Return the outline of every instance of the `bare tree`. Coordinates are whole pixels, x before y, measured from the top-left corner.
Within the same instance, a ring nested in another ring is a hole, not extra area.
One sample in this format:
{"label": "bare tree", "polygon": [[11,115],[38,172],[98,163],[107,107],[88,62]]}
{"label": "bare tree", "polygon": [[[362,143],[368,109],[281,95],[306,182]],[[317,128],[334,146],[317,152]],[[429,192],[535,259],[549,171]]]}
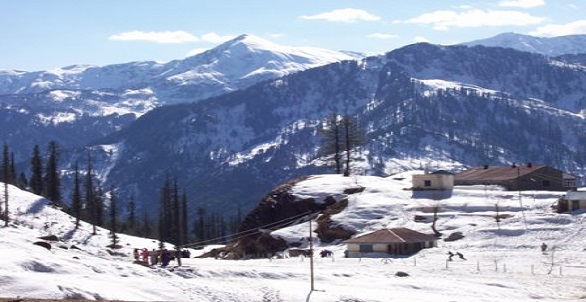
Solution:
{"label": "bare tree", "polygon": [[342,137],[340,121],[340,117],[334,112],[330,117],[327,118],[323,127],[320,133],[322,137],[322,144],[319,152],[333,162],[334,168],[336,174],[341,174],[342,170]]}
{"label": "bare tree", "polygon": [[350,116],[346,115],[347,116],[343,116],[341,122],[344,135],[343,145],[345,154],[345,165],[344,176],[350,176],[350,166],[352,158],[352,155],[357,148],[357,147],[365,143],[364,133],[363,129],[359,127],[358,121]]}
{"label": "bare tree", "polygon": [[334,113],[327,119],[321,132],[322,138],[322,145],[320,149],[320,153],[333,161],[336,174],[341,174],[343,169],[344,176],[349,176],[351,163],[353,158],[353,154],[356,150],[358,146],[364,143],[364,130],[359,125],[356,119],[348,115],[340,116]]}

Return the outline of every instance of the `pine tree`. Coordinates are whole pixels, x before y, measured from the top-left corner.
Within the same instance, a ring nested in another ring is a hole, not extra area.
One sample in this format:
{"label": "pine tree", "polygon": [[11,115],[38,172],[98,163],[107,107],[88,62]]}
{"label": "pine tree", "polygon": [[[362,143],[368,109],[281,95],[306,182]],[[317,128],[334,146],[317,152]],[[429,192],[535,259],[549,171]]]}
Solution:
{"label": "pine tree", "polygon": [[167,175],[163,186],[161,189],[160,212],[159,219],[159,240],[162,242],[168,242],[172,241],[173,232],[172,231],[172,217],[173,219],[171,203],[172,196],[170,181]]}
{"label": "pine tree", "polygon": [[19,187],[22,189],[27,188],[29,184],[28,185],[28,180],[25,173],[23,172],[21,172],[20,175],[18,183],[19,183]]}
{"label": "pine tree", "polygon": [[187,212],[188,214],[187,197],[185,190],[182,195],[181,219],[181,232],[182,238],[181,236],[181,241],[183,245],[187,243],[189,240],[188,235],[189,237],[188,226],[189,225],[188,221]]}
{"label": "pine tree", "polygon": [[16,170],[15,164],[14,153],[12,152],[10,152],[10,169],[9,167],[10,178],[11,184],[17,185],[18,187],[18,182],[16,178],[17,175]]}
{"label": "pine tree", "polygon": [[3,156],[2,175],[4,186],[4,212],[2,212],[2,208],[0,205],[0,215],[3,216],[5,223],[5,227],[8,226],[9,218],[9,198],[8,185],[10,181],[11,183],[10,163],[8,146],[5,142],[3,149]]}
{"label": "pine tree", "polygon": [[33,154],[31,160],[31,176],[29,185],[33,193],[37,195],[42,195],[43,191],[43,174],[42,161],[38,145],[34,145]]}
{"label": "pine tree", "polygon": [[48,149],[48,158],[46,168],[45,180],[46,188],[46,197],[51,200],[54,205],[61,205],[61,197],[60,178],[58,168],[58,162],[59,152],[57,143],[54,141],[50,141]]}
{"label": "pine tree", "polygon": [[128,209],[128,221],[127,219],[128,232],[131,234],[136,234],[136,226],[137,228],[136,221],[136,204],[133,196],[131,196],[129,200]]}
{"label": "pine tree", "polygon": [[5,183],[12,184],[13,182],[12,178],[13,174],[11,168],[12,167],[11,162],[10,154],[8,145],[4,142],[3,149],[3,157],[1,169],[2,172],[0,176],[1,177],[0,181],[4,182]]}
{"label": "pine tree", "polygon": [[114,189],[115,188],[111,188],[110,193],[110,231],[109,235],[111,240],[111,244],[110,247],[115,248],[120,248],[119,241],[119,236],[117,235],[118,229],[117,225],[118,227],[117,216],[118,216],[117,209],[117,204],[118,202],[116,193]]}
{"label": "pine tree", "polygon": [[141,222],[141,226],[139,229],[138,235],[142,237],[149,238],[156,238],[155,230],[152,226],[152,222],[147,212],[145,210],[144,213],[143,218]]}
{"label": "pine tree", "polygon": [[177,246],[181,246],[182,244],[181,240],[182,236],[181,231],[181,211],[178,190],[177,180],[175,178],[172,195],[173,200],[172,217],[173,217],[170,226],[172,227],[173,235],[172,242]]}
{"label": "pine tree", "polygon": [[197,220],[196,234],[197,240],[198,241],[203,241],[207,239],[205,235],[206,216],[206,212],[205,208],[201,207],[197,209],[198,222]]}
{"label": "pine tree", "polygon": [[104,202],[106,197],[105,196],[101,185],[98,185],[95,194],[94,192],[94,197],[95,201],[94,202],[95,208],[94,208],[96,220],[96,225],[102,227],[106,226],[105,225],[104,210],[105,209]]}
{"label": "pine tree", "polygon": [[82,203],[80,185],[80,180],[78,163],[76,162],[74,165],[74,186],[72,194],[72,213],[76,220],[75,225],[75,229],[79,228],[81,216],[82,207]]}
{"label": "pine tree", "polygon": [[93,175],[93,168],[92,164],[91,155],[88,150],[88,160],[86,172],[85,183],[85,205],[84,209],[86,220],[92,224],[93,228],[93,235],[97,234],[97,229],[96,224],[97,220],[96,209],[97,207],[96,202]]}

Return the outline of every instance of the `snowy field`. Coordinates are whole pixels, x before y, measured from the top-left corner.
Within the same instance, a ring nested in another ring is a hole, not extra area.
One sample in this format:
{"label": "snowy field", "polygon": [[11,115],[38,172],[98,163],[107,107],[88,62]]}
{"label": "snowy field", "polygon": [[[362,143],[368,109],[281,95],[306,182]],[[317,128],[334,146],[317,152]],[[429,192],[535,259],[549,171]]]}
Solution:
{"label": "snowy field", "polygon": [[[437,248],[426,249],[411,257],[397,258],[343,258],[345,245],[340,243],[327,245],[315,240],[315,251],[327,248],[335,253],[333,258],[313,258],[313,278],[310,272],[311,260],[303,257],[251,260],[183,259],[181,268],[174,262],[167,268],[133,265],[132,248],[157,248],[157,241],[120,235],[123,248],[112,253],[105,246],[109,244],[108,231],[100,229],[98,235],[91,236],[91,226],[84,223],[78,231],[73,231],[74,219],[48,206],[46,200],[10,186],[10,211],[12,221],[8,227],[0,227],[0,245],[3,251],[0,263],[0,297],[145,301],[353,301],[586,301],[586,213],[555,214],[550,207],[564,192],[508,192],[495,187],[457,187],[449,198],[441,199],[432,193],[410,191],[410,173],[399,179],[367,176],[346,178],[335,175],[316,176],[296,186],[293,191],[300,196],[323,198],[329,194],[342,198],[343,188],[362,186],[366,188],[362,193],[349,196],[349,207],[332,218],[335,222],[360,231],[357,236],[384,227],[406,227],[431,234],[430,221],[416,222],[415,218],[433,217],[433,206],[439,206],[437,229],[446,237],[453,232],[461,232],[465,238],[450,242],[439,239]],[[296,240],[309,235],[309,222],[274,232],[275,236]],[[52,243],[51,250],[32,244],[44,235],[57,235],[61,241]],[[447,262],[449,251],[462,253],[467,260],[455,258]],[[497,225],[495,218],[496,206],[504,217]],[[539,248],[545,242],[549,248],[544,252]],[[191,251],[195,255],[211,248]],[[404,272],[409,276],[399,277],[396,272]]]}

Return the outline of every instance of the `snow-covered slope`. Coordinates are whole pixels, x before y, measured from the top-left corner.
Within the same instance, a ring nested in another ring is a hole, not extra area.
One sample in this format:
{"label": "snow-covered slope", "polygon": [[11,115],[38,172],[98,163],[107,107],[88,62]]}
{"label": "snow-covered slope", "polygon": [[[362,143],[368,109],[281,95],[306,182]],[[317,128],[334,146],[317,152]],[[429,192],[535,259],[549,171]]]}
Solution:
{"label": "snow-covered slope", "polygon": [[291,47],[278,45],[252,35],[244,35],[218,46],[212,49],[187,59],[166,63],[161,74],[166,81],[181,86],[197,84],[203,82],[210,86],[219,85],[225,85],[224,92],[240,89],[265,79],[280,77],[306,69],[344,60],[356,59],[360,57],[337,51],[306,47]]}
{"label": "snow-covered slope", "polygon": [[586,35],[573,35],[545,38],[547,37],[538,37],[513,33],[504,33],[490,38],[461,43],[460,45],[470,46],[481,45],[489,47],[500,47],[511,48],[523,51],[542,54],[548,56],[557,56],[571,54],[581,54],[586,53]]}
{"label": "snow-covered slope", "polygon": [[[314,250],[328,249],[334,252],[333,258],[300,258],[248,260],[182,259],[183,266],[177,267],[174,261],[170,268],[146,267],[132,263],[132,248],[157,248],[157,243],[152,240],[120,235],[122,249],[114,250],[108,248],[107,230],[98,229],[98,235],[91,235],[91,227],[84,223],[79,230],[73,230],[73,218],[49,206],[45,199],[10,187],[10,226],[0,228],[0,247],[3,252],[3,263],[0,267],[0,297],[19,298],[27,297],[57,299],[67,298],[96,300],[111,299],[133,301],[317,301],[323,302],[346,301],[414,301],[525,301],[537,299],[541,301],[576,301],[584,298],[586,275],[584,212],[554,214],[549,206],[561,195],[556,192],[507,192],[495,187],[457,187],[450,198],[440,200],[407,190],[411,174],[420,173],[415,171],[385,178],[368,176],[344,177],[337,175],[316,175],[292,188],[297,196],[322,198],[331,195],[341,198],[346,187],[365,186],[363,193],[350,195],[348,208],[332,217],[335,223],[357,230],[358,235],[384,227],[407,227],[430,234],[431,208],[439,205],[437,228],[445,236],[460,231],[465,238],[450,242],[439,239],[437,248],[426,249],[411,257],[372,259],[343,258],[345,247],[344,243],[324,244],[314,237]],[[309,236],[308,222],[272,232],[276,236],[296,241]],[[52,243],[51,250],[32,244],[47,235],[56,235],[62,240]],[[462,253],[467,260],[448,261],[448,251]],[[495,220],[495,204],[499,205],[500,213],[503,218],[498,225]],[[549,246],[543,254],[539,246],[544,242]],[[407,273],[408,277],[396,277],[397,272]],[[315,280],[312,292],[310,280]],[[308,248],[307,241],[303,245],[299,248]]]}

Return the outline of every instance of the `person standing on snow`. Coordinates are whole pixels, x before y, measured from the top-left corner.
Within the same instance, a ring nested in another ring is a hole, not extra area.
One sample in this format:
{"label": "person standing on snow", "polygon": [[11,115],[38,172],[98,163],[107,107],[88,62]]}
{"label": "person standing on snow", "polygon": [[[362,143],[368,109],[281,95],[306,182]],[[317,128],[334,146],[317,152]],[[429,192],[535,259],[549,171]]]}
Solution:
{"label": "person standing on snow", "polygon": [[161,266],[163,267],[167,267],[171,259],[171,254],[167,249],[163,249],[163,250],[161,254]]}
{"label": "person standing on snow", "polygon": [[158,262],[158,250],[157,252],[154,248],[150,253],[151,263],[151,265],[156,265]]}
{"label": "person standing on snow", "polygon": [[147,248],[143,248],[141,254],[143,263],[144,261],[147,266],[149,263],[149,252]]}
{"label": "person standing on snow", "polygon": [[139,251],[136,247],[133,252],[133,254],[135,261],[139,261]]}

